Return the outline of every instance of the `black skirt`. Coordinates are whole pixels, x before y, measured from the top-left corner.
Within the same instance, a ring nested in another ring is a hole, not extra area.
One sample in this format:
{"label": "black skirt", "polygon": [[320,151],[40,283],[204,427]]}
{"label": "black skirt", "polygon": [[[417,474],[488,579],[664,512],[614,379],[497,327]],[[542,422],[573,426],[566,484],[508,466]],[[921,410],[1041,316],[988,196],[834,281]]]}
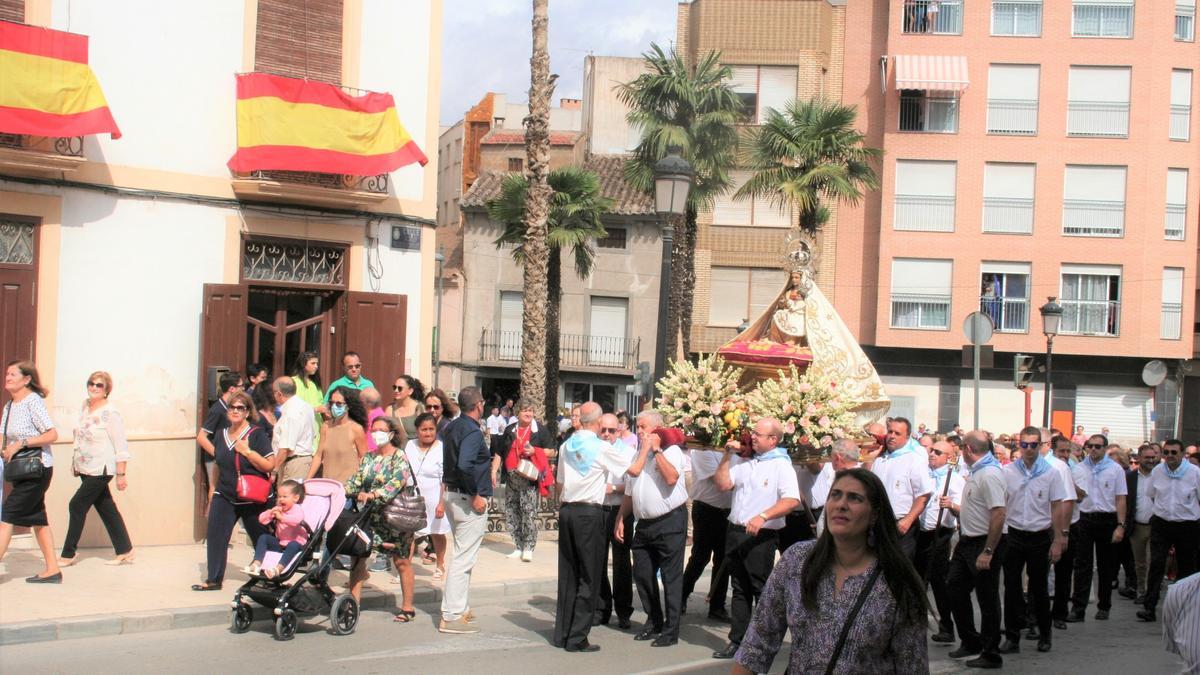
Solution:
{"label": "black skirt", "polygon": [[0,520],[15,526],[31,527],[48,525],[45,503],[45,495],[51,483],[53,468],[48,466],[40,480],[28,480],[12,483],[11,491],[3,503]]}

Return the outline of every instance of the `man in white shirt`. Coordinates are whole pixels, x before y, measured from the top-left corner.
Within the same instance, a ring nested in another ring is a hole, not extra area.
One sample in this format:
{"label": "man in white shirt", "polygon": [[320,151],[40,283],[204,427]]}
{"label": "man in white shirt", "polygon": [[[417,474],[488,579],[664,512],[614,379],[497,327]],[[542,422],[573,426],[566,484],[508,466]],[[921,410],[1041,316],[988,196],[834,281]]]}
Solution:
{"label": "man in white shirt", "polygon": [[[631,625],[630,620],[633,610],[632,554],[630,544],[615,539],[616,522],[624,496],[625,474],[609,472],[603,505],[606,551],[611,548],[612,560],[612,579],[605,573],[603,577],[595,623],[606,625],[610,622],[613,611],[617,613],[619,629],[628,629]],[[612,445],[622,460],[623,466],[626,470],[637,455],[637,448],[628,446],[618,439],[619,429],[617,417],[612,414],[604,414],[600,419],[599,438]],[[624,517],[624,529],[631,532],[634,526],[633,513],[627,513]]]}
{"label": "man in white shirt", "polygon": [[[726,606],[729,578],[727,567],[723,566],[728,522],[732,500],[732,494],[717,488],[713,477],[724,456],[723,450],[701,448],[691,449],[693,481],[690,495],[692,500],[693,546],[683,574],[683,607],[686,612],[687,602],[699,578],[711,559],[712,565],[712,575],[709,588],[708,618],[724,622],[730,621]],[[736,464],[742,461],[739,456],[731,460]]]}
{"label": "man in white shirt", "polygon": [[503,434],[507,421],[504,417],[500,415],[500,411],[498,407],[492,407],[491,413],[486,420],[486,426],[489,436],[498,436]]}
{"label": "man in white shirt", "polygon": [[280,406],[280,414],[272,433],[272,444],[278,459],[277,469],[278,481],[291,480],[303,480],[307,477],[314,453],[314,408],[297,395],[295,381],[290,377],[279,377],[273,383],[273,394],[275,402]]}
{"label": "man in white shirt", "polygon": [[1048,461],[1052,458],[1058,461],[1054,464],[1057,471],[1066,466],[1071,486],[1067,488],[1068,496],[1073,496],[1072,501],[1065,500],[1060,507],[1063,512],[1060,520],[1059,531],[1067,536],[1067,545],[1058,561],[1053,564],[1054,576],[1053,600],[1051,613],[1053,630],[1067,630],[1066,624],[1072,587],[1075,553],[1079,536],[1079,503],[1086,495],[1087,482],[1082,474],[1077,475],[1069,464],[1074,452],[1075,444],[1062,434],[1052,438],[1050,454],[1045,455]]}
{"label": "man in white shirt", "polygon": [[1142,621],[1154,621],[1169,550],[1174,546],[1178,580],[1187,577],[1197,572],[1197,556],[1200,543],[1200,468],[1185,460],[1182,441],[1171,439],[1162,443],[1162,461],[1151,473],[1147,491],[1154,504],[1151,520],[1151,559],[1144,608],[1136,614]]}
{"label": "man in white shirt", "polygon": [[598,403],[588,402],[581,407],[581,429],[560,447],[557,474],[557,487],[560,496],[558,592],[553,639],[553,644],[570,652],[595,652],[600,646],[590,644],[587,638],[593,622],[603,577],[606,556],[603,503],[608,487],[609,476],[624,472],[624,460],[612,445],[598,438],[602,410]]}
{"label": "man in white shirt", "polygon": [[957,523],[956,514],[960,506],[965,481],[950,463],[956,456],[956,447],[947,441],[938,441],[928,449],[928,467],[934,490],[920,522],[920,529],[916,536],[916,551],[915,566],[919,574],[932,588],[939,621],[939,631],[930,638],[936,642],[951,643],[955,640],[954,634],[952,610],[947,582],[951,539]]}
{"label": "man in white shirt", "polygon": [[1138,466],[1136,470],[1127,473],[1127,502],[1126,521],[1128,528],[1128,536],[1135,561],[1135,571],[1137,578],[1137,586],[1136,593],[1133,597],[1138,604],[1143,604],[1147,587],[1150,556],[1151,520],[1153,513],[1153,501],[1147,490],[1152,470],[1158,465],[1160,460],[1161,446],[1155,442],[1141,446],[1138,455]]}
{"label": "man in white shirt", "polygon": [[[634,566],[633,576],[644,610],[648,616],[647,623],[634,639],[641,641],[653,639],[652,647],[665,647],[677,644],[682,606],[682,577],[687,525],[687,493],[683,477],[682,432],[662,428],[662,417],[652,410],[638,414],[636,426],[642,447],[628,469],[623,500],[616,525],[616,537],[625,541],[624,516],[631,511],[637,520],[632,542]],[[661,577],[663,592],[659,592],[657,577]]]}
{"label": "man in white shirt", "polygon": [[1061,505],[1068,494],[1061,475],[1040,453],[1042,443],[1041,430],[1035,427],[1025,427],[1018,436],[1019,456],[1003,468],[1008,495],[1006,504],[1007,548],[1003,563],[1005,591],[1004,612],[1006,640],[999,648],[1001,654],[1019,653],[1021,631],[1026,625],[1026,604],[1022,588],[1023,574],[1028,572],[1028,590],[1031,597],[1038,630],[1038,652],[1048,652],[1051,648],[1051,615],[1047,584],[1050,563],[1058,560],[1066,546],[1066,537],[1060,533]]}
{"label": "man in white shirt", "polygon": [[1179,655],[1183,661],[1182,673],[1192,674],[1200,673],[1200,575],[1194,574],[1176,582],[1168,591],[1164,605],[1164,616],[1163,637],[1167,652]]}
{"label": "man in white shirt", "polygon": [[887,423],[886,450],[871,464],[871,469],[885,486],[900,532],[902,549],[913,561],[916,549],[916,533],[919,528],[918,521],[930,499],[933,489],[933,484],[929,474],[927,455],[916,441],[911,438],[911,423],[903,417],[895,417]]}
{"label": "man in white shirt", "polygon": [[726,543],[726,556],[732,579],[733,595],[729,644],[723,649],[713,653],[713,658],[730,659],[736,654],[748,627],[753,609],[773,568],[779,529],[784,526],[784,516],[799,506],[800,496],[795,473],[786,451],[778,446],[782,433],[782,425],[775,418],[763,418],[756,423],[752,436],[754,457],[733,467],[731,458],[741,447],[735,440],[726,446],[725,455],[714,476],[714,482],[720,490],[733,493]]}
{"label": "man in white shirt", "polygon": [[816,535],[817,515],[813,507],[813,497],[812,490],[823,469],[830,467],[830,463],[816,462],[804,465],[794,465],[801,502],[800,507],[786,515],[784,527],[779,531],[777,547],[780,555],[796,543],[813,539]]}
{"label": "man in white shirt", "polygon": [[837,473],[850,468],[857,468],[863,465],[860,459],[862,455],[862,449],[853,440],[843,439],[834,443],[831,459],[817,476],[812,488],[813,510],[816,521],[815,534],[819,537],[824,528],[825,520],[823,516],[823,508]]}
{"label": "man in white shirt", "polygon": [[1115,544],[1121,541],[1125,533],[1124,515],[1126,511],[1127,484],[1123,468],[1105,454],[1109,442],[1105,436],[1097,434],[1090,437],[1085,445],[1087,457],[1072,469],[1087,484],[1086,495],[1080,503],[1080,517],[1075,562],[1071,613],[1066,618],[1067,623],[1084,621],[1086,608],[1091,594],[1094,561],[1098,575],[1096,620],[1108,620],[1116,568]]}

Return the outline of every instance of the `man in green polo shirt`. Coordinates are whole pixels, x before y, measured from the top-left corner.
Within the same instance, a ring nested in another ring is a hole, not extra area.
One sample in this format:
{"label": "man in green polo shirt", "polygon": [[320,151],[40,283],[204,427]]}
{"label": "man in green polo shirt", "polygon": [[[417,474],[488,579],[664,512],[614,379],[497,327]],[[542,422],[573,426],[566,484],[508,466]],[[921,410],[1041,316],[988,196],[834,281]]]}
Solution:
{"label": "man in green polo shirt", "polygon": [[334,390],[340,387],[346,387],[357,390],[374,387],[371,381],[361,375],[362,365],[359,355],[353,351],[347,351],[343,357],[342,362],[345,375],[332,382],[325,393],[325,402],[328,406],[330,396]]}

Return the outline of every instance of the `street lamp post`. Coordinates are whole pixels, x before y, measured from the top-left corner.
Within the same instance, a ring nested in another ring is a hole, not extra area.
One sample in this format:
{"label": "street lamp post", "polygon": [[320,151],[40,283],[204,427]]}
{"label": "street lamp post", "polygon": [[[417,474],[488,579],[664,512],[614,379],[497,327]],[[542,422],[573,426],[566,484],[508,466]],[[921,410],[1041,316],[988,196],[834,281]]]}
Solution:
{"label": "street lamp post", "polygon": [[1056,302],[1056,297],[1050,296],[1047,303],[1038,308],[1043,320],[1043,332],[1046,338],[1045,392],[1043,423],[1044,428],[1050,428],[1050,420],[1052,405],[1052,346],[1054,337],[1058,334],[1063,314],[1063,307]]}
{"label": "street lamp post", "polygon": [[[666,156],[654,165],[655,187],[655,206],[657,215],[663,220],[662,233],[662,255],[660,276],[658,325],[654,369],[654,382],[659,381],[665,373],[667,356],[666,351],[668,327],[667,322],[671,283],[671,263],[674,235],[674,219],[686,214],[688,196],[694,180],[694,169],[681,155],[681,147],[671,145]],[[653,399],[653,383],[649,395]]]}

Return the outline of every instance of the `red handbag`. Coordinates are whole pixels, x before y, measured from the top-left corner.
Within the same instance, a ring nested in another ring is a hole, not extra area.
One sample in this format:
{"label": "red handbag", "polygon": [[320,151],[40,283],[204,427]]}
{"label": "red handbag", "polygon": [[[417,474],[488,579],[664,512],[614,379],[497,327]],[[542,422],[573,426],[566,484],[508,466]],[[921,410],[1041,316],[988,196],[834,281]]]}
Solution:
{"label": "red handbag", "polygon": [[[238,499],[258,504],[266,503],[271,493],[271,484],[269,480],[255,475],[243,475],[240,470],[240,455],[235,452],[235,466],[237,473],[236,491]],[[249,432],[248,431],[237,440],[244,438]]]}

